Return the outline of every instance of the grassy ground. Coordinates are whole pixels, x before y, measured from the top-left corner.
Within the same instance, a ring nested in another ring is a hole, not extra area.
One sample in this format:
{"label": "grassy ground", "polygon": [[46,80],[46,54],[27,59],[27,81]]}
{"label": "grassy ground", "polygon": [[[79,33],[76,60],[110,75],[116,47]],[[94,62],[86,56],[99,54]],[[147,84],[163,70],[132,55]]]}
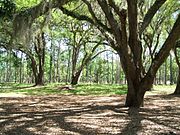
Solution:
{"label": "grassy ground", "polygon": [[126,94],[127,90],[127,86],[125,85],[114,85],[96,84],[82,84],[75,86],[74,86],[72,90],[62,90],[58,88],[62,87],[66,85],[60,84],[49,84],[44,86],[40,86],[32,87],[32,85],[22,84],[16,84],[10,83],[12,84],[2,84],[4,85],[0,87],[0,93],[12,93],[30,95],[44,95],[55,94],[72,95],[70,94],[77,95],[119,95]]}
{"label": "grassy ground", "polygon": [[[106,96],[111,95],[122,95],[127,93],[127,86],[125,85],[121,85],[99,84],[80,84],[76,86],[71,90],[64,90],[58,89],[61,87],[66,85],[60,84],[49,84],[44,86],[40,86],[32,87],[32,85],[30,84],[25,84],[7,83],[2,83],[4,84],[0,84],[0,93],[8,94],[12,94],[12,93],[16,94],[31,95],[50,95],[54,94],[71,95],[102,95]],[[169,94],[173,93],[174,89],[175,89],[175,85],[155,85],[152,90],[147,92],[147,95],[162,94]]]}

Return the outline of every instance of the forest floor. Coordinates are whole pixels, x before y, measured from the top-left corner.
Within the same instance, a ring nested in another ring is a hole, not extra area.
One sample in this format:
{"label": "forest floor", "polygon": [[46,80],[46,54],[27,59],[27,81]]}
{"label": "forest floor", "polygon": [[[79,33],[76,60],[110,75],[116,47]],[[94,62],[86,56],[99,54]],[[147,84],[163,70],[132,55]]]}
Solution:
{"label": "forest floor", "polygon": [[21,94],[1,94],[0,99],[0,135],[96,135],[100,134],[109,135],[176,135],[174,134],[180,135],[180,97],[171,95],[159,94],[149,92],[145,98],[145,107],[138,109],[130,108],[123,107],[125,99],[125,95],[98,96],[92,95],[88,96],[86,95],[82,96],[78,95],[57,95],[59,94],[49,95],[29,96]]}

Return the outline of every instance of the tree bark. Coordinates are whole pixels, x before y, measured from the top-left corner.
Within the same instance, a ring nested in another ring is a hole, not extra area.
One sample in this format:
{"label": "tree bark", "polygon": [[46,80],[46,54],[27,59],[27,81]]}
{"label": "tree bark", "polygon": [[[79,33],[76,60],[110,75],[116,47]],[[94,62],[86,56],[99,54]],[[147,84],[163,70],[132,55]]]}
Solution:
{"label": "tree bark", "polygon": [[173,94],[178,95],[180,95],[180,63],[179,58],[177,52],[179,50],[177,50],[179,46],[178,47],[179,43],[178,45],[179,42],[177,42],[174,52],[177,65],[178,65],[178,71],[179,69],[178,74],[177,82],[176,87],[176,88]]}
{"label": "tree bark", "polygon": [[179,72],[177,80],[176,88],[174,92],[174,95],[180,95],[180,70],[179,68]]}
{"label": "tree bark", "polygon": [[164,84],[167,85],[167,61],[166,59],[164,66]]}
{"label": "tree bark", "polygon": [[51,40],[50,53],[49,67],[49,83],[53,82],[52,81],[52,70],[53,60],[54,48],[53,50],[52,38]]}
{"label": "tree bark", "polygon": [[170,53],[170,85],[173,85],[173,70],[172,67],[173,69],[172,64],[172,55]]}
{"label": "tree bark", "polygon": [[61,60],[60,56],[61,54],[61,45],[59,41],[58,49],[57,62],[57,81],[60,82],[61,80],[60,66]]}
{"label": "tree bark", "polygon": [[44,34],[43,32],[39,34],[37,40],[37,44],[35,46],[35,50],[37,54],[39,65],[38,66],[38,70],[39,72],[37,73],[37,77],[35,85],[44,85],[44,70],[45,54],[45,46],[46,44]]}
{"label": "tree bark", "polygon": [[77,85],[79,81],[82,71],[83,70],[80,70],[78,71],[72,76],[71,85]]}
{"label": "tree bark", "polygon": [[31,61],[31,66],[33,74],[35,81],[35,86],[38,85],[38,78],[37,67],[36,60],[33,58],[35,57],[33,57],[29,55],[28,55]]}

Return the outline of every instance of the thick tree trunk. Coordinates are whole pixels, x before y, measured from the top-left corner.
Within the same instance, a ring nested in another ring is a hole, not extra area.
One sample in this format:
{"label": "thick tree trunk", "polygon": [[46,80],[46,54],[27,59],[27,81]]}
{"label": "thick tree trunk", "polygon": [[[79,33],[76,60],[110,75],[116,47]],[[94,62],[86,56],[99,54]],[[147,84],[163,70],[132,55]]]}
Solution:
{"label": "thick tree trunk", "polygon": [[[155,77],[156,76],[152,76],[150,77],[147,76],[145,77],[140,81],[139,80],[138,84],[136,80],[134,82],[128,79],[127,82],[128,80],[128,90],[126,100],[125,106],[130,107],[140,107],[144,106],[144,96],[146,92],[147,91],[151,89],[153,84],[153,81]],[[137,79],[139,78],[135,78]]]}
{"label": "thick tree trunk", "polygon": [[71,85],[75,85],[78,84],[81,74],[82,70],[77,71],[72,77],[71,84]]}
{"label": "thick tree trunk", "polygon": [[125,106],[130,107],[138,107],[143,106],[143,101],[145,92],[140,94],[140,92],[141,90],[139,85],[137,85],[134,83],[129,79],[127,80],[128,82],[128,88],[127,95],[126,99]]}
{"label": "thick tree trunk", "polygon": [[125,104],[126,107],[139,107],[137,108],[144,106],[144,101],[143,103],[144,99],[145,92],[140,93],[142,92],[131,92],[133,91],[137,91],[135,90],[128,90],[128,91]]}
{"label": "thick tree trunk", "polygon": [[43,74],[41,73],[39,73],[36,79],[34,80],[36,80],[35,85],[38,86],[36,85],[43,86],[44,85],[43,76]]}

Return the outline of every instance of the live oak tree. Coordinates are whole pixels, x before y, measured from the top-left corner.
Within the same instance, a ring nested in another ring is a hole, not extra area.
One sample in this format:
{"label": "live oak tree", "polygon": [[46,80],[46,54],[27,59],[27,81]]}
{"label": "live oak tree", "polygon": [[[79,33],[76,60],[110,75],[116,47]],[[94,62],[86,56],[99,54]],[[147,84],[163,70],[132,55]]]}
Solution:
{"label": "live oak tree", "polygon": [[71,85],[75,85],[78,84],[79,81],[83,70],[89,63],[101,53],[107,51],[105,50],[97,51],[98,47],[102,44],[102,40],[103,39],[99,38],[98,34],[95,35],[93,31],[94,31],[94,28],[90,25],[86,23],[83,23],[71,20],[71,22],[68,26],[68,22],[66,23],[66,27],[68,27],[70,31],[70,33],[68,38],[70,41],[70,43],[69,43],[72,47],[71,65],[72,65]]}
{"label": "live oak tree", "polygon": [[[114,50],[116,50],[120,57],[122,66],[126,76],[128,85],[128,91],[125,105],[129,107],[139,107],[143,105],[144,94],[147,90],[151,89],[156,73],[158,69],[163,63],[168,56],[170,51],[175,45],[176,40],[179,38],[180,32],[180,15],[178,15],[177,19],[172,28],[170,33],[162,46],[156,54],[151,63],[148,69],[149,70],[145,70],[142,62],[142,42],[141,37],[144,30],[148,27],[151,22],[153,18],[159,10],[162,5],[165,4],[166,0],[156,0],[153,5],[152,5],[144,16],[142,22],[138,19],[139,15],[138,10],[138,0],[126,0],[127,7],[123,8],[116,2],[112,0],[97,0],[97,4],[94,0],[93,2],[86,0],[81,0],[87,5],[89,12],[90,16],[75,13],[71,10],[69,10],[62,6],[60,9],[66,14],[76,18],[80,20],[86,20],[91,23],[95,25],[104,35],[106,39],[111,45]],[[103,15],[98,14],[99,11],[104,14],[105,21],[103,23],[102,19],[98,19]],[[94,7],[99,8],[97,13]]]}
{"label": "live oak tree", "polygon": [[30,67],[31,67],[34,78],[35,85],[34,86],[40,85],[44,85],[44,72],[45,56],[45,46],[46,48],[45,34],[42,32],[41,32],[36,35],[36,38],[33,43],[30,43],[32,44],[28,46],[30,47],[22,47],[21,43],[20,45],[15,48],[18,50],[19,50],[25,54],[26,54],[26,57],[30,59]]}
{"label": "live oak tree", "polygon": [[43,1],[38,5],[27,10],[17,15],[14,20],[14,27],[16,36],[21,35],[24,31],[31,27],[33,21],[38,17],[44,14],[52,8],[60,8],[63,13],[78,19],[79,20],[85,20],[94,25],[101,31],[106,40],[111,46],[118,54],[120,58],[123,69],[127,79],[128,91],[125,105],[129,107],[139,107],[143,105],[144,95],[147,90],[151,89],[156,73],[158,69],[163,63],[168,56],[171,49],[174,48],[176,42],[179,38],[180,34],[180,15],[178,14],[176,15],[177,17],[176,21],[172,27],[170,32],[168,36],[152,60],[149,67],[145,70],[142,59],[143,46],[142,41],[142,35],[145,30],[149,25],[153,19],[156,14],[163,14],[160,9],[163,5],[168,4],[172,0],[156,0],[147,11],[143,17],[139,20],[139,14],[138,10],[139,6],[139,2],[143,2],[144,1],[131,0],[127,0],[122,2],[118,1],[110,0],[99,0],[95,1],[81,0],[86,5],[88,12],[84,14],[82,13],[76,12],[76,8],[73,10],[68,10],[67,7],[69,6],[62,6],[70,1],[66,0],[55,0],[50,2]]}

